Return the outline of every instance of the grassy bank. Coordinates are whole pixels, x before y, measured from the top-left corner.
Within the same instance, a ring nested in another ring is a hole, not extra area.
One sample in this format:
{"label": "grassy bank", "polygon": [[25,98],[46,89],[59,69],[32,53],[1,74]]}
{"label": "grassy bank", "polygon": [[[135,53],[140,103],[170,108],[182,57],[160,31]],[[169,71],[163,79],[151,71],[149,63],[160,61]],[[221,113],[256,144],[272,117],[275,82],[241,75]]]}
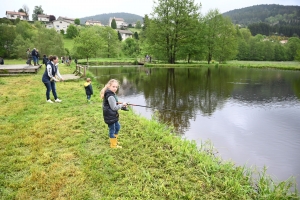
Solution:
{"label": "grassy bank", "polygon": [[[122,126],[119,138],[122,143],[123,149],[110,149],[109,145],[107,125],[103,121],[99,91],[94,87],[95,94],[92,98],[93,104],[87,104],[83,87],[84,81],[72,82],[57,82],[58,97],[64,102],[51,104],[45,102],[45,87],[41,81],[44,65],[38,74],[16,77],[0,77],[0,194],[0,199],[295,199],[300,198],[296,192],[288,193],[292,181],[287,181],[276,184],[263,173],[259,173],[260,179],[255,181],[251,179],[251,171],[242,167],[236,167],[230,163],[225,163],[211,154],[211,147],[204,145],[198,149],[194,143],[182,140],[170,134],[171,130],[167,126],[140,117],[131,112],[120,111],[120,121]],[[75,66],[67,67],[60,65],[61,74],[72,73]]]}
{"label": "grassy bank", "polygon": [[169,68],[180,67],[206,67],[210,66],[231,67],[238,67],[259,68],[269,68],[273,69],[294,70],[300,70],[300,62],[292,61],[281,62],[265,61],[227,61],[226,63],[222,64],[216,63],[212,63],[208,64],[205,62],[196,62],[188,64],[188,63],[168,64],[162,64],[146,63],[145,66],[148,67],[165,67]]}

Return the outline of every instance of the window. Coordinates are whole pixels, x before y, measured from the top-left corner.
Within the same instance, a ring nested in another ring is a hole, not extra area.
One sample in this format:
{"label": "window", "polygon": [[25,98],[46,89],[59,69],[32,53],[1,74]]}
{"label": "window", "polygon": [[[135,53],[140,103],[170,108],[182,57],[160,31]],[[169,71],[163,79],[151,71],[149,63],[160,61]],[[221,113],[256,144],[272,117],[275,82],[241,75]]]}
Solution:
{"label": "window", "polygon": [[62,21],[59,22],[62,23]]}
{"label": "window", "polygon": [[56,25],[56,28],[59,28],[59,25]]}

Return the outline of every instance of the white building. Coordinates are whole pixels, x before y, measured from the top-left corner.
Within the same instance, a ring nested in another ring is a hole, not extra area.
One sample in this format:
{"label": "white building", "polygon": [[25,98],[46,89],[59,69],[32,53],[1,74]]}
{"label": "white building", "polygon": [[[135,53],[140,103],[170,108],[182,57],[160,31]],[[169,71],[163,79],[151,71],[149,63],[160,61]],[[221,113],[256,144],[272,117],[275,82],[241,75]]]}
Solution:
{"label": "white building", "polygon": [[101,22],[99,21],[87,20],[85,23],[85,25],[89,25],[94,26],[95,25],[102,26]]}
{"label": "white building", "polygon": [[61,17],[61,16],[56,20],[55,20],[52,22],[47,24],[46,27],[47,28],[53,28],[57,31],[55,32],[61,32],[59,31],[64,30],[65,35],[67,32],[67,27],[68,29],[69,25],[74,24],[75,19],[68,18],[66,17]]}
{"label": "white building", "polygon": [[20,20],[29,20],[29,17],[26,13],[22,12],[6,11],[6,18],[9,19],[15,19],[20,18]]}
{"label": "white building", "polygon": [[133,33],[129,30],[118,30],[118,31],[122,37],[122,41],[127,39],[128,38],[132,38]]}
{"label": "white building", "polygon": [[50,20],[50,15],[38,14],[38,21],[49,22]]}
{"label": "white building", "polygon": [[109,20],[108,26],[111,27],[111,23],[113,19],[115,19],[117,27],[117,29],[119,29],[123,27],[127,27],[128,26],[126,22],[125,22],[123,18],[117,18],[113,17],[112,19],[112,16]]}

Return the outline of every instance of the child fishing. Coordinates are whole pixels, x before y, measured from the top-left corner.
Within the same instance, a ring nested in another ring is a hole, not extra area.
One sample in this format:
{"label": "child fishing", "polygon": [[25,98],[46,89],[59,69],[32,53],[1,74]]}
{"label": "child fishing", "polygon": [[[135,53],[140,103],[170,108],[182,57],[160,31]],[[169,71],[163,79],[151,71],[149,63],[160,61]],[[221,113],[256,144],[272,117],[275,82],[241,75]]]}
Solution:
{"label": "child fishing", "polygon": [[119,86],[119,82],[115,79],[111,79],[100,92],[100,96],[103,100],[103,115],[105,123],[107,124],[109,129],[110,147],[113,148],[122,148],[121,146],[117,145],[118,133],[120,129],[119,119],[119,115],[118,110],[123,108],[122,107],[128,106],[126,102],[121,103],[123,104],[118,104],[118,99],[116,95]]}

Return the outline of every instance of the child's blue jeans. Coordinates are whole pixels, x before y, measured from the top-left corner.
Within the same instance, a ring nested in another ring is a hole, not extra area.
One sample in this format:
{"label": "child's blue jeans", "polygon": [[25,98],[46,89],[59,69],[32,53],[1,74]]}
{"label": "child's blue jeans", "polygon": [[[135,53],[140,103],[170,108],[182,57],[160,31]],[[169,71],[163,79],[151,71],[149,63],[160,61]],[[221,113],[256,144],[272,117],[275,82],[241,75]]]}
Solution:
{"label": "child's blue jeans", "polygon": [[116,133],[117,135],[120,129],[120,125],[118,121],[112,124],[110,124],[108,125],[109,129],[109,137],[111,138],[115,138],[114,134],[115,135]]}
{"label": "child's blue jeans", "polygon": [[92,95],[87,95],[87,100],[90,100],[91,96]]}

